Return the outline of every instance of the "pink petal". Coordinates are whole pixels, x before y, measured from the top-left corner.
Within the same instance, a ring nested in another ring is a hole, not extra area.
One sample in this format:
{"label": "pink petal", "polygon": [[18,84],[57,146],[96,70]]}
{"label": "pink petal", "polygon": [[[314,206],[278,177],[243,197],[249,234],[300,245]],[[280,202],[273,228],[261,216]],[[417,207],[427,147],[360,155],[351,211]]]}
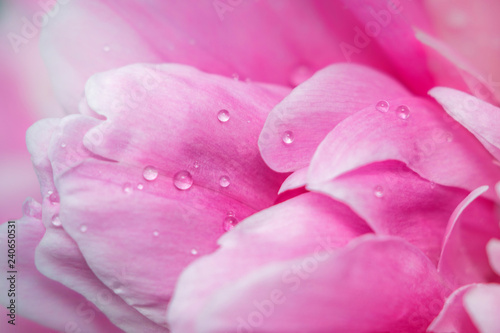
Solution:
{"label": "pink petal", "polygon": [[[398,1],[390,2],[375,0],[343,0],[344,5],[351,9],[358,20],[356,27],[363,31],[358,36],[364,35],[367,42],[362,41],[362,37],[358,37],[358,54],[366,52],[364,45],[372,42],[378,44],[396,70],[397,76],[401,78],[403,82],[415,92],[420,94],[424,93],[433,86],[433,78],[429,72],[423,47],[414,36],[413,27],[416,24],[424,28],[428,25],[426,15],[420,2]],[[353,43],[356,45],[356,36]],[[356,59],[356,55],[351,58]]]}
{"label": "pink petal", "polygon": [[425,49],[429,59],[429,65],[436,79],[435,86],[444,86],[460,90],[474,95],[491,103],[498,104],[498,102],[494,95],[492,86],[492,82],[487,82],[476,70],[473,66],[472,66],[458,54],[444,43],[421,31],[417,31],[415,35],[422,43]]}
{"label": "pink petal", "polygon": [[[116,325],[126,331],[132,331],[147,330],[151,332],[165,332],[166,329],[155,324],[126,303],[120,296],[120,290],[115,283],[108,287],[99,280],[89,266],[75,242],[60,225],[65,226],[65,220],[60,217],[60,197],[53,180],[53,166],[60,171],[61,164],[53,163],[49,160],[48,153],[53,137],[59,136],[61,131],[60,127],[65,125],[69,122],[79,120],[82,116],[71,116],[64,119],[48,119],[40,121],[31,127],[27,133],[28,147],[32,155],[32,159],[39,178],[42,191],[45,195],[42,207],[43,222],[47,230],[36,250],[36,263],[40,272],[46,276],[81,294],[99,309]],[[65,163],[76,163],[82,154],[89,153],[80,149],[76,149],[67,154]],[[124,269],[114,274],[125,277],[128,272]],[[88,117],[88,123],[95,125],[98,121]],[[72,148],[64,147],[64,151]],[[24,210],[30,212],[30,208]],[[74,140],[79,137],[75,136]]]}
{"label": "pink petal", "polygon": [[[370,163],[392,159],[402,161],[422,177],[439,184],[472,190],[485,184],[493,186],[500,178],[500,169],[491,163],[491,156],[467,130],[447,120],[438,105],[429,101],[417,98],[402,98],[388,101],[392,108],[386,113],[378,112],[374,105],[368,107],[346,119],[331,131],[319,146],[312,160],[308,176],[308,184],[312,186],[335,178],[344,173]],[[485,196],[498,200],[491,189]],[[401,113],[401,106],[406,111]],[[401,115],[407,115],[405,120]]]}
{"label": "pink petal", "polygon": [[465,294],[476,287],[476,285],[466,285],[456,290],[447,298],[442,310],[441,311],[428,328],[427,332],[438,333],[448,333],[452,332],[461,333],[479,333],[479,332],[473,323],[464,307],[463,300]]}
{"label": "pink petal", "polygon": [[[256,142],[267,113],[288,90],[283,88],[263,86],[205,74],[186,66],[172,65],[159,66],[135,65],[92,77],[87,86],[87,102],[92,111],[106,117],[106,121],[81,115],[65,117],[50,139],[49,156],[57,190],[60,196],[60,219],[65,230],[74,240],[92,271],[110,289],[119,284],[119,295],[142,314],[159,325],[165,325],[165,311],[178,276],[185,266],[200,256],[214,251],[217,247],[216,241],[225,231],[224,227],[230,213],[239,220],[273,204],[284,176],[272,172],[261,159]],[[179,171],[190,172],[194,184],[185,191],[177,189],[172,182]],[[142,174],[147,166],[152,166],[159,172],[156,179],[146,180]],[[229,111],[229,118],[225,123],[218,120],[218,112],[223,109]],[[221,177],[229,177],[229,184],[222,185]],[[126,267],[128,273],[124,276],[116,275]],[[36,135],[29,135],[32,141],[36,141]]]}
{"label": "pink petal", "polygon": [[[229,76],[236,75],[241,78],[290,85],[296,85],[312,75],[316,71],[334,62],[345,61],[345,57],[338,45],[343,41],[350,41],[353,37],[352,28],[357,19],[338,2],[324,1],[296,1],[250,2],[234,1],[228,4],[222,0],[195,2],[154,0],[139,4],[132,1],[87,1],[71,2],[60,6],[59,13],[52,18],[42,35],[42,52],[54,82],[57,95],[66,108],[74,111],[81,97],[84,84],[92,74],[133,63],[144,62],[167,62],[188,64],[208,72]],[[357,57],[356,61],[391,71],[384,54],[377,47],[370,47]]]}
{"label": "pink petal", "polygon": [[495,272],[499,275],[500,275],[500,240],[498,239],[491,239],[488,243],[486,248],[489,260],[490,265]]}
{"label": "pink petal", "polygon": [[[373,105],[382,100],[389,100],[410,95],[398,82],[384,74],[364,66],[347,64],[336,64],[323,69],[298,87],[271,111],[259,138],[259,145],[263,158],[272,169],[282,172],[294,171],[307,166],[310,162],[315,150],[328,133],[343,120],[369,105]],[[293,134],[293,142],[288,145],[284,143],[284,135],[289,132]]]}
{"label": "pink petal", "polygon": [[500,327],[500,316],[498,315],[500,312],[500,284],[487,284],[485,285],[479,285],[475,288],[469,291],[464,297],[464,305],[472,321],[481,333],[495,333],[499,331]]}
{"label": "pink petal", "polygon": [[[81,295],[42,275],[35,266],[35,249],[43,235],[45,230],[40,220],[32,216],[26,216],[15,222],[16,246],[16,260],[15,267],[17,272],[16,287],[16,313],[28,319],[58,331],[66,331],[78,329],[94,332],[119,332],[120,330],[111,324],[104,315]],[[3,291],[0,296],[0,301],[4,307],[11,301],[6,292],[9,288],[10,283],[6,276],[0,280],[0,286]],[[0,225],[1,230],[0,234],[2,246],[7,254],[7,231],[15,228],[8,228],[8,223]],[[40,205],[34,201],[29,201],[25,204],[30,206],[30,211],[35,215],[39,214],[41,209]],[[11,270],[7,265],[7,257],[1,264],[3,273],[10,274],[6,272]],[[2,321],[7,320],[5,316]]]}
{"label": "pink petal", "polygon": [[[442,306],[444,298],[448,292],[431,262],[418,250],[400,239],[367,235],[357,239],[344,248],[327,252],[308,253],[290,260],[280,260],[254,270],[231,282],[207,297],[207,303],[196,316],[191,316],[192,328],[184,332],[306,332],[374,332],[381,331],[400,332],[404,331],[423,332]],[[216,266],[219,272],[219,279],[225,277],[223,270],[230,272],[239,259],[230,252],[248,242],[248,256],[255,248],[251,240],[253,234],[249,232],[247,237],[232,241],[233,247],[222,245],[221,249],[204,260],[214,262],[210,266],[201,261],[192,265],[182,277],[201,284],[201,278]],[[267,247],[266,253],[287,252],[287,245],[276,241]],[[173,308],[178,303],[172,303],[170,310],[179,315]],[[228,234],[225,240],[227,245],[232,234]],[[182,280],[178,290],[185,289]],[[285,230],[278,232],[274,229],[273,234],[282,234]],[[190,298],[183,301],[189,303]],[[173,331],[177,327],[174,322]]]}
{"label": "pink petal", "polygon": [[[408,169],[403,163],[395,161],[386,161],[365,166],[342,175],[332,180],[307,186],[309,190],[324,193],[335,199],[345,203],[364,219],[377,234],[398,236],[403,238],[420,249],[436,266],[441,253],[442,244],[448,219],[456,207],[467,195],[466,191],[434,184]],[[472,223],[477,221],[471,221],[466,221]]]}
{"label": "pink petal", "polygon": [[469,130],[497,160],[500,160],[500,134],[498,130],[500,123],[500,109],[479,99],[459,91],[442,87],[438,87],[431,90],[429,94],[436,99],[451,116]]}
{"label": "pink petal", "polygon": [[454,50],[459,53],[479,71],[489,82],[496,89],[496,97],[500,96],[500,92],[498,83],[500,72],[500,66],[498,66],[498,59],[500,55],[498,32],[500,28],[500,23],[497,18],[500,7],[500,3],[495,1],[483,0],[477,0],[473,1],[465,0],[453,0],[433,1],[425,0],[427,12],[433,23],[436,35]]}
{"label": "pink petal", "polygon": [[486,245],[492,237],[500,237],[500,231],[495,213],[495,203],[480,197],[489,187],[483,186],[470,193],[456,208],[450,218],[443,244],[441,256],[438,267],[439,272],[454,286],[458,287],[466,284],[479,282],[500,281],[500,278],[494,274],[488,262],[486,251]]}

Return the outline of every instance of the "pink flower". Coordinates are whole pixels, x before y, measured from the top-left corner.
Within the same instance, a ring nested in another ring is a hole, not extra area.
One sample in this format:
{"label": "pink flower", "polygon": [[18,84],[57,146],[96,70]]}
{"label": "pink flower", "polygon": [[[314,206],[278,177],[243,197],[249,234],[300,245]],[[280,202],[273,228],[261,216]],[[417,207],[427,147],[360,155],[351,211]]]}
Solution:
{"label": "pink flower", "polygon": [[[386,2],[370,0],[271,2],[217,1],[194,3],[183,1],[94,1],[54,2],[41,36],[41,49],[57,98],[68,116],[41,120],[27,131],[27,144],[40,185],[43,200],[27,199],[23,207],[24,217],[16,221],[19,277],[17,286],[20,299],[17,314],[58,331],[121,332],[440,332],[494,332],[499,329],[500,231],[496,210],[500,198],[495,188],[499,182],[498,92],[485,66],[477,70],[478,58],[458,53],[450,47],[461,48],[433,18],[442,8],[424,7],[421,2]],[[20,36],[9,35],[10,46],[23,52],[23,25]],[[14,223],[4,223],[0,237],[3,245]],[[11,301],[3,294],[0,300],[7,307]],[[11,282],[3,279],[2,290]]]}

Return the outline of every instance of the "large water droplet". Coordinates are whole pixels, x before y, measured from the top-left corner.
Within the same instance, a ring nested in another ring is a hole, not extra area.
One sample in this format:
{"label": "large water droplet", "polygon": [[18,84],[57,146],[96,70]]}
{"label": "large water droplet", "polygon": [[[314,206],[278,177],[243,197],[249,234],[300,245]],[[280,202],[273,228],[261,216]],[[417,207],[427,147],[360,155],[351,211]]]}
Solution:
{"label": "large water droplet", "polygon": [[58,204],[60,202],[60,198],[58,193],[56,192],[54,192],[50,194],[48,200],[49,198],[50,203],[53,205]]}
{"label": "large water droplet", "polygon": [[376,186],[374,189],[374,195],[379,198],[383,197],[384,195],[384,190],[382,186]]}
{"label": "large water droplet", "polygon": [[228,111],[224,109],[223,109],[219,111],[217,117],[220,122],[223,123],[227,122],[230,118],[230,115]]}
{"label": "large water droplet", "polygon": [[128,194],[132,193],[132,187],[131,183],[126,182],[128,183],[123,184],[122,189],[124,193]]}
{"label": "large water droplet", "polygon": [[235,227],[238,222],[238,220],[233,216],[228,216],[224,219],[223,224],[223,229],[224,231],[228,231]]}
{"label": "large water droplet", "polygon": [[402,105],[397,107],[396,112],[399,118],[400,118],[404,120],[408,119],[410,115],[410,111],[409,107],[405,105]]}
{"label": "large water droplet", "polygon": [[191,187],[193,183],[193,179],[191,174],[188,171],[184,170],[177,173],[176,173],[173,179],[174,186],[178,189],[181,190],[187,190]]}
{"label": "large water droplet", "polygon": [[146,166],[143,171],[143,176],[146,180],[151,181],[155,180],[158,176],[158,171],[155,167],[151,166]]}
{"label": "large water droplet", "polygon": [[294,140],[295,139],[294,134],[292,131],[285,131],[282,136],[282,141],[287,145],[292,144]]}
{"label": "large water droplet", "polygon": [[80,231],[83,233],[87,232],[88,228],[86,225],[82,225],[80,228]]}
{"label": "large water droplet", "polygon": [[62,225],[61,221],[59,217],[59,215],[54,215],[52,218],[51,223],[56,227],[58,227]]}
{"label": "large water droplet", "polygon": [[222,176],[221,178],[220,176],[219,182],[220,186],[224,188],[228,187],[230,184],[230,178],[227,176]]}
{"label": "large water droplet", "polygon": [[380,100],[376,105],[376,110],[378,110],[380,112],[384,113],[388,112],[390,106],[388,102],[384,100]]}

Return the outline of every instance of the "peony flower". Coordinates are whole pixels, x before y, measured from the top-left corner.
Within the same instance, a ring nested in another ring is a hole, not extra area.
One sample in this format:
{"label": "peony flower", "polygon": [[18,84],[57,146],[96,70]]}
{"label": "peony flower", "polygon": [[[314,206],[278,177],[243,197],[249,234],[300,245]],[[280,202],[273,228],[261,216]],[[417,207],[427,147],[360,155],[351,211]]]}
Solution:
{"label": "peony flower", "polygon": [[[26,199],[21,220],[1,224],[0,244],[7,244],[12,225],[16,225],[18,315],[60,332],[496,332],[499,328],[500,231],[497,213],[499,183],[498,94],[487,64],[476,66],[482,59],[455,51],[463,49],[435,19],[444,7],[409,1],[223,1],[192,3],[184,1],[76,1],[39,4],[47,16],[40,38],[41,52],[59,102],[67,116],[38,121],[27,131],[27,145],[40,186],[42,200]],[[22,52],[32,45],[22,31],[36,25],[37,12],[19,28],[7,36],[12,50]],[[2,294],[0,301],[12,315],[10,296]],[[11,280],[1,279],[1,290],[11,288]]]}

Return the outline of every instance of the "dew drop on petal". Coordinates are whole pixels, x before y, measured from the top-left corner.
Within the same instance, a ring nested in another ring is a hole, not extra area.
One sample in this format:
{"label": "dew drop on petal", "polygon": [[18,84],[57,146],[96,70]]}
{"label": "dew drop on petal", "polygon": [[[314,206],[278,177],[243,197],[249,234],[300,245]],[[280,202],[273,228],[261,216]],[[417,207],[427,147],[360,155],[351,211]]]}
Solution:
{"label": "dew drop on petal", "polygon": [[86,225],[82,225],[80,228],[80,231],[83,233],[85,233],[87,230],[88,229]]}
{"label": "dew drop on petal", "polygon": [[58,193],[56,192],[54,192],[49,195],[49,200],[52,205],[56,204],[60,202],[60,198]]}
{"label": "dew drop on petal", "polygon": [[191,252],[192,255],[197,255],[198,253],[199,252],[195,249],[192,249]]}
{"label": "dew drop on petal", "polygon": [[294,133],[291,131],[285,131],[282,136],[282,141],[285,143],[283,144],[290,145],[294,140]]}
{"label": "dew drop on petal", "polygon": [[195,161],[194,164],[194,168],[197,168],[195,169],[199,168],[200,165],[198,161]]}
{"label": "dew drop on petal", "polygon": [[155,167],[151,166],[146,166],[143,171],[143,176],[146,180],[151,181],[155,180],[158,176],[158,171]]}
{"label": "dew drop on petal", "polygon": [[62,143],[61,146],[61,148],[66,148],[67,144],[66,146],[66,143]]}
{"label": "dew drop on petal", "polygon": [[54,215],[52,218],[51,223],[56,227],[58,227],[62,225],[61,221],[59,217],[59,215]]}
{"label": "dew drop on petal", "polygon": [[184,170],[177,173],[176,173],[173,179],[173,182],[175,187],[180,190],[187,190],[191,187],[193,183],[193,179],[191,174],[188,171]]}
{"label": "dew drop on petal", "polygon": [[159,236],[159,232],[156,230],[154,231],[153,232],[153,236],[158,237]]}
{"label": "dew drop on petal", "polygon": [[382,186],[376,186],[374,189],[374,195],[379,198],[383,197],[384,195],[384,188],[383,190]]}
{"label": "dew drop on petal", "polygon": [[224,219],[223,224],[223,229],[224,231],[228,231],[232,229],[238,222],[238,220],[233,216],[228,216]]}
{"label": "dew drop on petal", "polygon": [[128,194],[132,193],[132,187],[131,183],[125,183],[122,188],[124,193]]}
{"label": "dew drop on petal", "polygon": [[376,110],[378,110],[380,112],[384,113],[388,112],[389,108],[389,103],[383,99],[376,104]]}
{"label": "dew drop on petal", "polygon": [[404,120],[408,119],[410,115],[410,110],[408,106],[404,105],[401,105],[397,107],[396,112],[399,118],[400,118]]}
{"label": "dew drop on petal", "polygon": [[227,216],[231,216],[234,217],[235,215],[234,211],[228,211]]}
{"label": "dew drop on petal", "polygon": [[222,176],[221,178],[220,176],[219,182],[220,186],[224,188],[227,188],[230,184],[230,178],[226,176]]}
{"label": "dew drop on petal", "polygon": [[144,186],[143,184],[138,184],[137,187],[138,190],[143,190]]}
{"label": "dew drop on petal", "polygon": [[223,109],[219,111],[217,117],[220,122],[223,123],[227,122],[230,118],[230,115],[228,111],[224,109]]}

